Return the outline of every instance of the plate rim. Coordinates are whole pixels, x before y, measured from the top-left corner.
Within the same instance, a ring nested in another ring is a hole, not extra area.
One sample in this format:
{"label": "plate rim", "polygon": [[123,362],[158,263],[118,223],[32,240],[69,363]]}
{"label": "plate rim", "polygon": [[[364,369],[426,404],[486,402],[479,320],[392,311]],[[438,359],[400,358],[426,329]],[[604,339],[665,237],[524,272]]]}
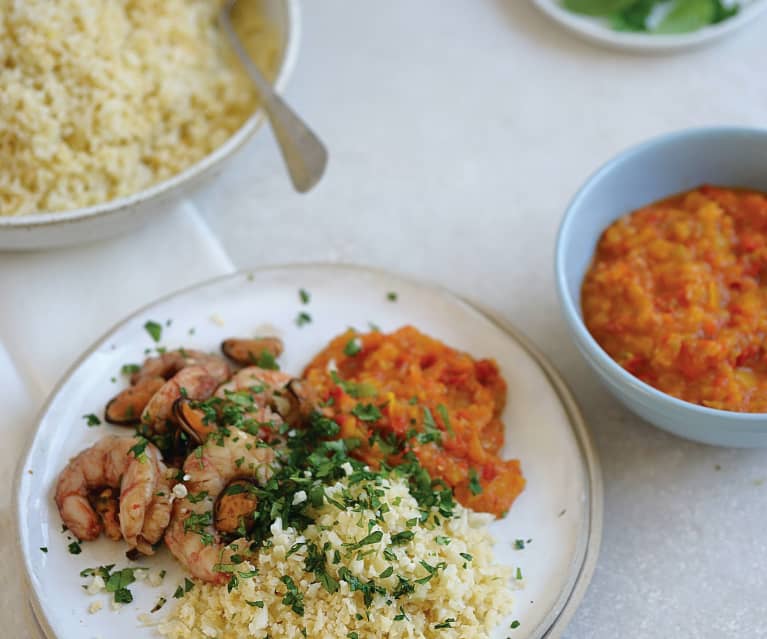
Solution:
{"label": "plate rim", "polygon": [[579,16],[561,7],[557,0],[532,0],[534,5],[544,14],[563,28],[583,39],[616,50],[647,54],[671,54],[711,44],[754,22],[767,10],[767,0],[753,0],[741,10],[739,14],[717,25],[710,25],[691,33],[682,34],[656,35],[641,33],[627,33],[611,30],[600,25],[584,21],[589,16]]}
{"label": "plate rim", "polygon": [[16,520],[14,539],[14,553],[21,569],[23,584],[34,618],[46,639],[63,639],[53,629],[42,609],[37,591],[32,587],[29,562],[23,551],[21,509],[21,482],[40,426],[52,403],[68,380],[111,334],[150,309],[175,297],[225,281],[269,272],[308,269],[339,270],[377,275],[434,291],[446,298],[465,306],[495,326],[522,347],[541,369],[560,401],[578,446],[585,476],[586,490],[585,501],[586,514],[569,577],[558,598],[546,616],[531,633],[528,639],[559,639],[584,597],[596,568],[602,537],[604,501],[604,492],[601,468],[595,444],[574,395],[555,367],[528,337],[497,312],[430,280],[406,275],[387,269],[347,262],[309,261],[245,268],[194,283],[153,299],[117,321],[95,339],[64,372],[51,390],[35,416],[15,472],[13,486],[13,514]]}

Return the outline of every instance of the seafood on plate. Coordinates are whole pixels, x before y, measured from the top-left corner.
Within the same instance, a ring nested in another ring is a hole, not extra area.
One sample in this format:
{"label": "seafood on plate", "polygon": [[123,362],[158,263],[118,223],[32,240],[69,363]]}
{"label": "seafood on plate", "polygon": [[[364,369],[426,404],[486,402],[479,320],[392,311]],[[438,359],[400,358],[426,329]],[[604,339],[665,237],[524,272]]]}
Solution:
{"label": "seafood on plate", "polygon": [[73,458],[59,476],[55,491],[55,500],[65,526],[81,540],[95,540],[104,529],[110,538],[118,541],[121,536],[130,547],[148,555],[153,554],[153,545],[160,541],[170,519],[170,483],[167,477],[167,469],[157,448],[142,437],[106,436]]}
{"label": "seafood on plate", "polygon": [[[219,437],[211,437],[188,457],[183,468],[186,497],[175,500],[170,524],[165,535],[165,543],[177,560],[195,577],[211,583],[226,583],[231,576],[221,569],[222,565],[242,563],[231,558],[236,555],[247,556],[250,542],[246,539],[228,544],[223,543],[221,534],[214,524],[223,518],[215,515],[226,514],[237,521],[236,528],[227,530],[234,534],[240,526],[244,536],[246,529],[246,519],[252,520],[257,499],[243,499],[240,495],[247,495],[251,485],[263,485],[273,474],[278,455],[273,448],[264,445],[259,438],[239,429],[233,429]],[[236,501],[247,509],[232,513],[237,508],[235,504],[226,506],[228,500]]]}
{"label": "seafood on plate", "polygon": [[[175,596],[183,600],[157,632],[172,639],[211,636],[227,639],[248,635],[287,639],[311,627],[314,636],[368,638],[391,632],[406,618],[423,631],[417,636],[438,637],[443,629],[456,628],[455,637],[485,637],[510,604],[510,568],[494,564],[488,522],[505,512],[525,485],[518,462],[497,457],[504,436],[500,415],[506,399],[506,386],[493,360],[476,360],[408,327],[389,335],[343,333],[308,365],[303,379],[279,370],[275,359],[284,349],[281,339],[228,339],[220,347],[226,358],[186,349],[165,352],[134,369],[130,386],[107,404],[109,422],[137,427],[135,436],[108,435],[75,457],[62,471],[56,490],[56,504],[68,530],[84,542],[105,534],[146,555],[162,542],[192,579]],[[109,576],[112,566],[96,569]]]}

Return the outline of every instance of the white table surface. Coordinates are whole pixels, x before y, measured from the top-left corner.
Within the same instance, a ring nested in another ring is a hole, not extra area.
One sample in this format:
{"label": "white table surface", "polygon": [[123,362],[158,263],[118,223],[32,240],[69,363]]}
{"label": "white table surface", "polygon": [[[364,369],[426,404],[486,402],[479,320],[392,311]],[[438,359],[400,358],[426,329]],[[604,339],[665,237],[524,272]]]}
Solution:
{"label": "white table surface", "polygon": [[[697,445],[668,436],[629,414],[606,394],[575,351],[559,312],[552,273],[555,232],[567,201],[588,174],[622,148],[672,129],[705,124],[761,124],[767,121],[767,19],[712,48],[675,57],[649,58],[615,54],[581,42],[547,21],[524,0],[392,0],[388,2],[317,0],[303,3],[304,34],[298,65],[286,95],[328,143],[332,159],[325,181],[307,197],[292,194],[270,135],[263,132],[246,147],[228,173],[196,195],[196,204],[235,265],[243,268],[296,261],[339,260],[375,265],[443,284],[500,312],[535,340],[561,371],[577,395],[600,451],[607,492],[603,549],[594,581],[566,634],[567,639],[767,637],[766,537],[767,451],[739,451]],[[8,579],[0,589],[0,612],[10,637],[22,637],[17,582]],[[27,415],[26,404],[41,401],[11,383],[4,385],[14,411]],[[0,540],[5,551],[13,541],[5,487],[0,515]],[[35,270],[35,255],[18,258],[15,268]],[[7,553],[0,553],[5,575],[14,569]],[[13,471],[4,467],[2,476],[7,484]],[[193,268],[184,281],[197,278]]]}
{"label": "white table surface", "polygon": [[596,167],[625,147],[663,132],[699,124],[767,124],[767,18],[711,48],[673,57],[644,57],[616,54],[579,41],[544,18],[525,0],[389,0],[327,0],[304,3],[304,34],[298,65],[286,95],[329,144],[332,159],[325,181],[309,196],[292,195],[269,135],[261,135],[246,149],[235,168],[196,200],[235,263],[241,267],[299,260],[337,259],[381,266],[434,281],[492,306],[534,339],[565,376],[580,401],[600,451],[606,489],[604,544],[593,584],[566,635],[570,639],[767,637],[767,482],[767,451],[726,450],[685,442],[652,428],[620,407],[597,382],[570,342],[558,308],[553,279],[553,249],[556,230],[569,197]]}

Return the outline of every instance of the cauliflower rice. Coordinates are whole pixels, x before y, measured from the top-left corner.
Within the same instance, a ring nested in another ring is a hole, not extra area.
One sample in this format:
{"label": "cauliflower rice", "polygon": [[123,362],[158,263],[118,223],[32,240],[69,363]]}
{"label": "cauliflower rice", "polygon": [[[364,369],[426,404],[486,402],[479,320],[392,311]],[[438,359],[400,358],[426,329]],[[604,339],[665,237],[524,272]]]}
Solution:
{"label": "cauliflower rice", "polygon": [[[254,89],[216,26],[219,0],[0,0],[0,215],[19,215],[48,211],[61,211],[100,203],[138,192],[187,168],[218,147],[238,129],[258,106]],[[272,77],[278,63],[278,39],[260,14],[257,2],[240,3],[235,22],[254,61]]]}
{"label": "cauliflower rice", "polygon": [[[491,537],[486,526],[493,516],[475,513],[456,504],[452,518],[445,519],[433,513],[425,522],[418,519],[422,512],[402,478],[379,479],[376,484],[382,493],[380,513],[362,508],[340,508],[326,500],[322,506],[311,511],[315,521],[300,534],[292,528],[283,529],[280,518],[272,524],[270,541],[243,570],[258,569],[256,577],[240,578],[235,588],[198,583],[182,599],[166,622],[159,626],[160,634],[171,639],[240,639],[244,637],[296,638],[301,636],[345,639],[386,637],[456,639],[485,637],[511,609],[510,569],[494,562]],[[310,545],[323,549],[329,575],[338,581],[338,590],[332,594],[305,567]],[[365,484],[343,479],[328,487],[327,494],[332,497],[348,490],[356,499],[365,489]],[[380,585],[387,593],[373,593],[370,605],[366,607],[362,590],[351,591],[350,583]],[[411,530],[413,537],[402,544],[392,544],[392,535]],[[380,540],[354,548],[360,541],[381,531]],[[403,580],[412,586],[412,592],[393,595]],[[298,607],[295,597],[286,597],[294,589],[302,598]],[[346,569],[346,580],[338,577]]]}

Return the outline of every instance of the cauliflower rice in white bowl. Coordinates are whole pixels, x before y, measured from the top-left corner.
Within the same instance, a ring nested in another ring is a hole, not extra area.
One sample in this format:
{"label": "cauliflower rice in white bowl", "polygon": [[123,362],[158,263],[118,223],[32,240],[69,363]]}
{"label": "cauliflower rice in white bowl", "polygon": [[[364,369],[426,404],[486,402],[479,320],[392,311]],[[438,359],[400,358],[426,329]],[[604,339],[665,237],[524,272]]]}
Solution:
{"label": "cauliflower rice in white bowl", "polygon": [[[231,72],[223,65],[229,60],[237,64],[216,30],[217,0],[174,0],[153,8],[153,0],[114,0],[96,10],[81,0],[34,7],[8,0],[0,0],[0,57],[5,69],[0,85],[0,152],[6,168],[0,174],[0,249],[34,249],[96,240],[135,229],[201,181],[220,172],[225,161],[256,132],[265,119],[243,70],[234,66]],[[297,0],[255,0],[248,4],[241,34],[251,54],[272,79],[278,92],[283,90],[296,59],[300,26]],[[173,13],[190,16],[186,23],[176,20]],[[157,65],[153,59],[154,50],[163,55]],[[92,50],[81,50],[91,41]],[[39,10],[51,12],[41,18]]]}

